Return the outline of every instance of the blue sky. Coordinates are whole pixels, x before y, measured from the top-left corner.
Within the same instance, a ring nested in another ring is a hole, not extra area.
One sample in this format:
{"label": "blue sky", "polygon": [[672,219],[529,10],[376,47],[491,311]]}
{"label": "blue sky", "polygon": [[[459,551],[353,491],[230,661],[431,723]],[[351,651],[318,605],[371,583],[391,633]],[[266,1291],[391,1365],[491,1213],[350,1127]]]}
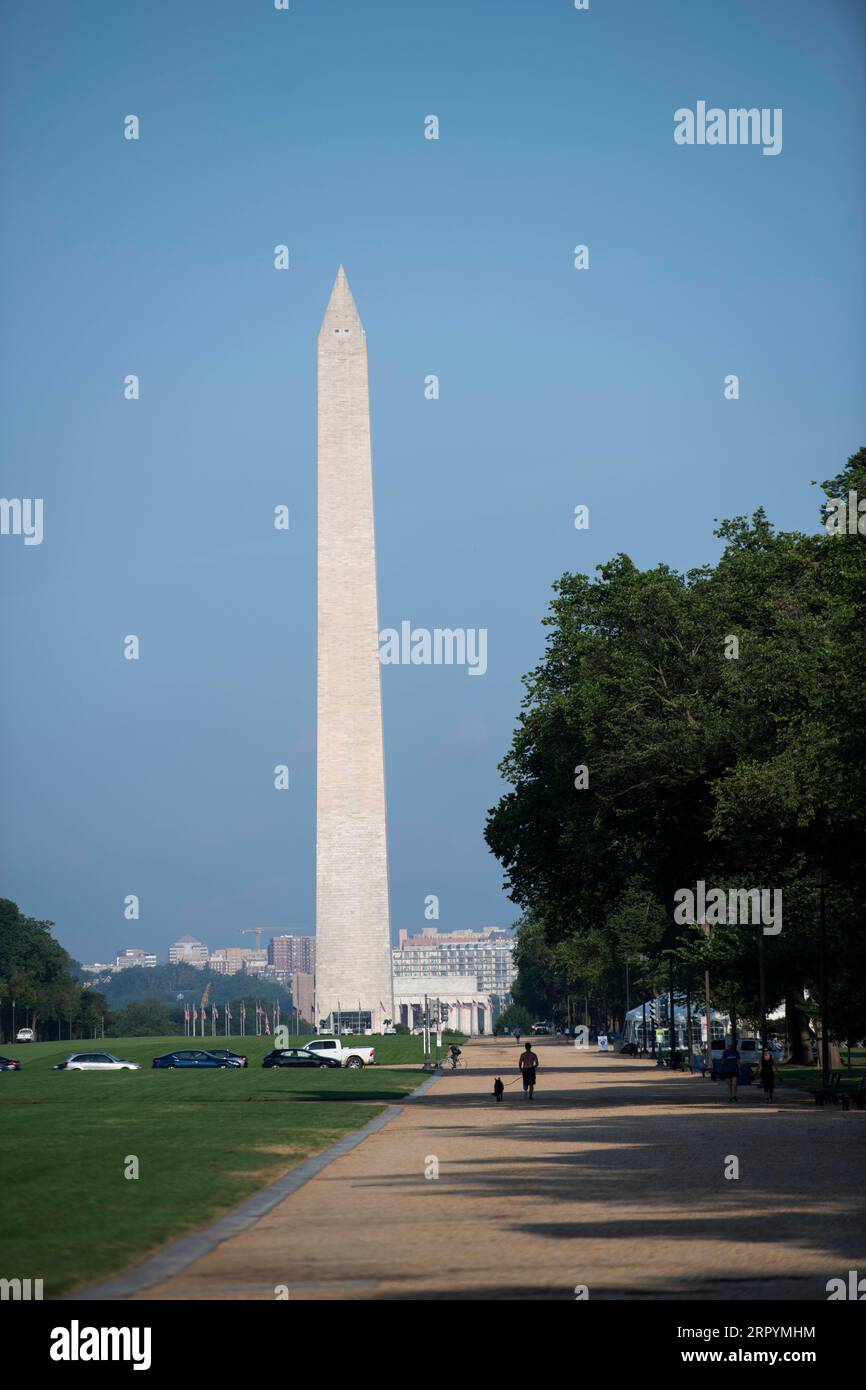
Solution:
{"label": "blue sky", "polygon": [[[344,261],[370,349],[381,626],[486,627],[489,671],[479,679],[456,667],[383,667],[393,928],[422,929],[425,895],[439,895],[441,929],[509,923],[516,916],[481,834],[521,700],[521,676],[539,660],[552,580],[625,550],[638,564],[686,567],[714,559],[713,519],[765,506],[779,526],[817,529],[817,489],[864,440],[864,8],[858,0],[726,0],[593,0],[586,14],[566,0],[295,0],[281,13],[267,0],[153,0],[139,5],[93,0],[85,7],[3,5],[2,442],[4,496],[45,498],[45,538],[39,547],[3,535],[2,891],[30,914],[55,920],[64,945],[85,961],[137,944],[160,954],[184,931],[215,945],[241,944],[240,927],[314,927],[315,784],[315,340],[336,269]],[[783,152],[674,145],[674,110],[697,104],[783,108]],[[273,790],[274,764],[290,765],[291,790]],[[290,532],[272,529],[275,504],[290,505]],[[124,922],[123,898],[140,895],[141,921]],[[122,659],[126,634],[141,637],[141,661]],[[123,400],[126,373],[140,375],[141,400]],[[273,270],[273,247],[290,246],[291,270]],[[141,140],[123,140],[123,118],[139,115]],[[590,246],[590,270],[573,270],[575,244]],[[723,378],[738,373],[742,398],[725,401]],[[440,376],[440,400],[424,400],[424,376]],[[590,530],[573,529],[578,503],[590,506]],[[440,140],[423,139],[428,114],[440,118]]]}

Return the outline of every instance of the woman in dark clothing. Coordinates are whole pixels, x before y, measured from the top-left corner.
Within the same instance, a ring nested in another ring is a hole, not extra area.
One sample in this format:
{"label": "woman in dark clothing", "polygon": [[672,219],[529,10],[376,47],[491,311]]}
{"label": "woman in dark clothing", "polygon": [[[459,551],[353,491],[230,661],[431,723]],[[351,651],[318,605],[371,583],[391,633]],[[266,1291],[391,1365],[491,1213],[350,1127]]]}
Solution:
{"label": "woman in dark clothing", "polygon": [[719,1065],[719,1074],[728,1081],[729,1101],[736,1102],[738,1098],[737,1093],[739,1076],[740,1054],[735,1043],[731,1042],[725,1046]]}
{"label": "woman in dark clothing", "polygon": [[774,1066],[771,1052],[765,1048],[762,1054],[762,1058],[760,1068],[760,1079],[768,1102],[772,1102],[775,1084]]}

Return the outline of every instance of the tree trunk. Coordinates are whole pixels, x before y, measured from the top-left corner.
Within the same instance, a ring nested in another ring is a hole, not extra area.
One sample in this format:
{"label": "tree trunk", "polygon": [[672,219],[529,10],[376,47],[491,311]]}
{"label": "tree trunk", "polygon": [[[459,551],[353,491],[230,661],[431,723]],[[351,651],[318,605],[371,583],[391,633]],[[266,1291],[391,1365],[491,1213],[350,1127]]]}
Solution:
{"label": "tree trunk", "polygon": [[[840,1044],[830,1037],[828,1050],[829,1056],[829,1070],[840,1069],[844,1066],[841,1054]],[[820,1013],[815,1020],[816,1026],[815,1030],[818,1042],[818,1063],[820,1066],[823,1055],[823,1031]]]}
{"label": "tree trunk", "polygon": [[808,1021],[808,1015],[793,996],[787,995],[785,999],[786,1024],[788,1060],[794,1065],[807,1066],[813,1065],[813,1061]]}

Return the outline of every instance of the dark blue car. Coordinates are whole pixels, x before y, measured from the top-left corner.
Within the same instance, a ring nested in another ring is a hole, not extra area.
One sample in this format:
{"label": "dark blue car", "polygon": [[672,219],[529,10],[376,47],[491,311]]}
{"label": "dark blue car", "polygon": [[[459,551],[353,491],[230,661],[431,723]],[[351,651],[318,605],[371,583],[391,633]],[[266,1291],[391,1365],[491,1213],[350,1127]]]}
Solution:
{"label": "dark blue car", "polygon": [[244,1065],[242,1059],[215,1055],[203,1050],[183,1049],[153,1059],[152,1068],[178,1069],[197,1068],[215,1069],[240,1068]]}

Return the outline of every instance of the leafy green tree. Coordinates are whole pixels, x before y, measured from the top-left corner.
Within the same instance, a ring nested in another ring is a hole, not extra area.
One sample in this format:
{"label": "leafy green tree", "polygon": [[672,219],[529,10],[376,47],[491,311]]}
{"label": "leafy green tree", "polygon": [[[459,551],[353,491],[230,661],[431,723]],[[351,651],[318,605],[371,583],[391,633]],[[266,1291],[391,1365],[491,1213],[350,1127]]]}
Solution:
{"label": "leafy green tree", "polygon": [[[501,770],[512,788],[490,812],[485,836],[506,871],[506,886],[532,926],[519,935],[518,960],[529,991],[583,987],[602,1003],[622,998],[624,965],[636,966],[644,982],[667,989],[662,953],[676,950],[681,976],[711,957],[721,1004],[757,1011],[757,935],[748,929],[721,927],[710,944],[673,923],[673,894],[701,878],[715,886],[783,888],[784,922],[782,936],[765,939],[768,1007],[786,999],[794,1039],[803,1037],[801,1005],[822,1002],[816,883],[821,873],[827,886],[829,971],[827,992],[832,1031],[864,1032],[866,963],[859,888],[866,862],[866,646],[863,642],[866,540],[859,534],[777,532],[760,511],[721,523],[716,533],[726,544],[717,564],[679,575],[663,565],[641,572],[624,554],[599,567],[599,578],[567,573],[555,584],[545,656],[529,677],[517,729]],[[866,450],[861,450],[826,487],[829,496],[866,495]]]}
{"label": "leafy green tree", "polygon": [[532,1024],[535,1020],[528,1009],[518,1004],[512,1003],[497,1017],[494,1029],[495,1034],[499,1036],[510,1034],[517,1028],[524,1034],[529,1034]]}
{"label": "leafy green tree", "polygon": [[72,972],[72,960],[51,934],[53,923],[25,917],[12,900],[0,899],[0,1021],[0,1031],[11,1036],[13,1005],[14,1000],[17,1027],[25,1014],[34,1028],[38,1028],[40,1021],[58,1016],[56,1011],[65,1001],[70,989],[78,990]]}
{"label": "leafy green tree", "polygon": [[176,1019],[176,1011],[155,1000],[148,1000],[131,1003],[114,1015],[107,1035],[113,1037],[160,1037],[173,1036],[177,1032]]}

